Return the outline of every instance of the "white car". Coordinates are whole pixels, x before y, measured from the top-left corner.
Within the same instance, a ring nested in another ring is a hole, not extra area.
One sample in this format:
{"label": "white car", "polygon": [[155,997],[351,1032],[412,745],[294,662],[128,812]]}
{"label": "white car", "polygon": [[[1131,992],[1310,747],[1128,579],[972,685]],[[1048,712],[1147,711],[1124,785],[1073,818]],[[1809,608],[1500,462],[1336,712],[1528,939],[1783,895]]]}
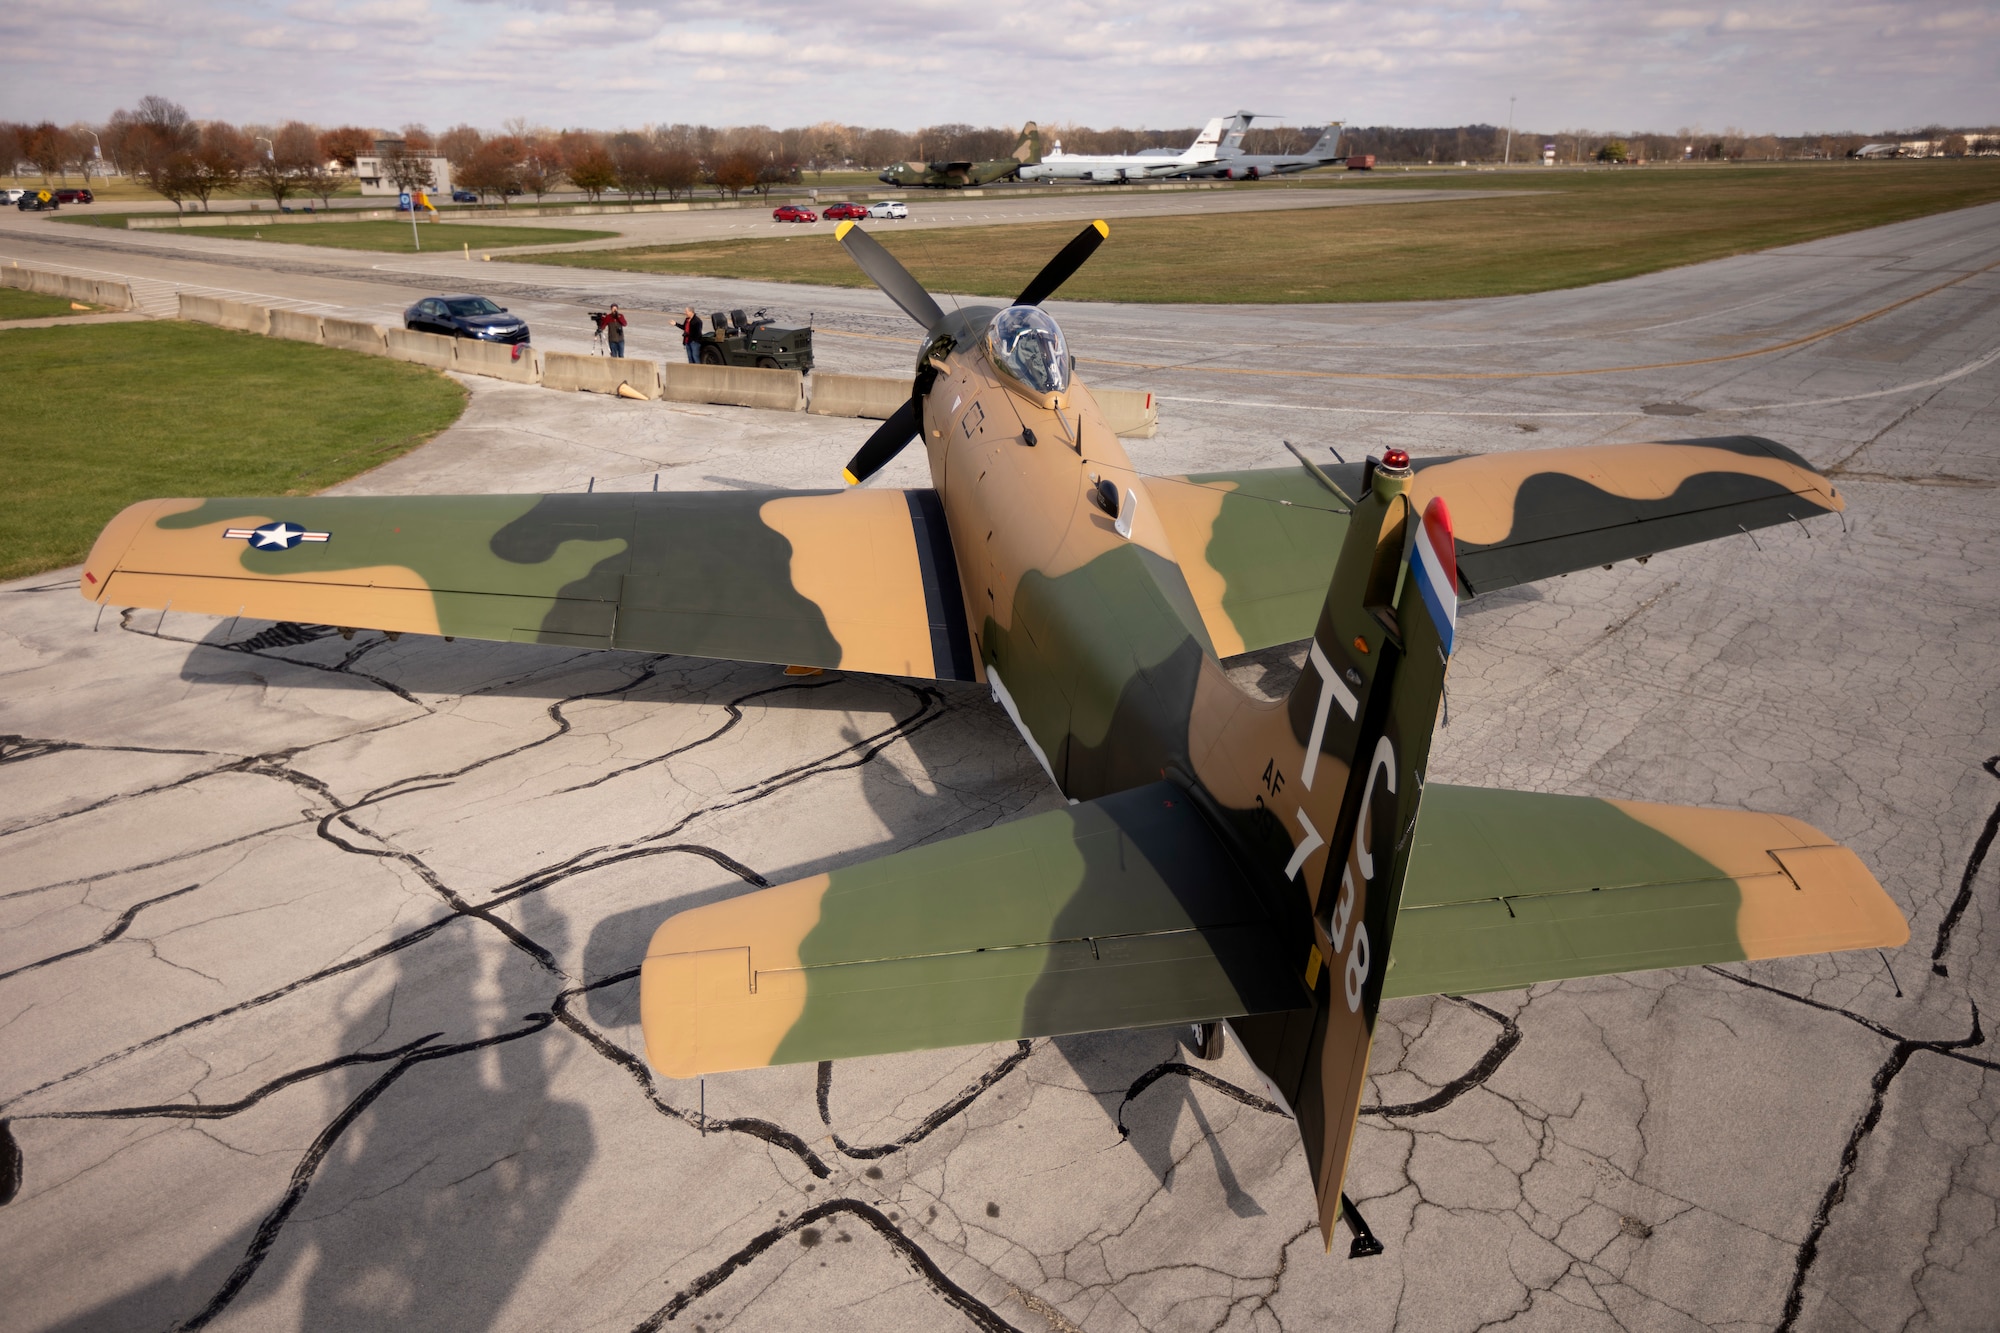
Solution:
{"label": "white car", "polygon": [[888,201],[875,204],[869,207],[867,215],[871,218],[894,219],[907,219],[909,215],[907,207],[901,201]]}
{"label": "white car", "polygon": [[29,191],[19,188],[0,189],[0,204],[14,205],[18,203],[20,199],[26,195]]}

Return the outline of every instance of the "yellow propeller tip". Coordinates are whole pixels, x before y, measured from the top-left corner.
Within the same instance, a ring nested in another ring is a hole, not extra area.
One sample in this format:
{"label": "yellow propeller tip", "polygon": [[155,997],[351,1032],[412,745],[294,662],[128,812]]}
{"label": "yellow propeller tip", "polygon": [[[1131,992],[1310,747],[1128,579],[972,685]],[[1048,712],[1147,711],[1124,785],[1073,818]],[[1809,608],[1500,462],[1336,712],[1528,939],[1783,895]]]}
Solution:
{"label": "yellow propeller tip", "polygon": [[1092,224],[1102,238],[1108,238],[1109,231],[1107,223],[1104,220],[1100,219],[1094,221]]}
{"label": "yellow propeller tip", "polygon": [[843,469],[843,477],[847,484],[852,485],[857,485],[861,482],[850,469]]}
{"label": "yellow propeller tip", "polygon": [[847,232],[854,227],[855,223],[851,220],[844,220],[836,228],[835,235],[837,240],[843,239]]}

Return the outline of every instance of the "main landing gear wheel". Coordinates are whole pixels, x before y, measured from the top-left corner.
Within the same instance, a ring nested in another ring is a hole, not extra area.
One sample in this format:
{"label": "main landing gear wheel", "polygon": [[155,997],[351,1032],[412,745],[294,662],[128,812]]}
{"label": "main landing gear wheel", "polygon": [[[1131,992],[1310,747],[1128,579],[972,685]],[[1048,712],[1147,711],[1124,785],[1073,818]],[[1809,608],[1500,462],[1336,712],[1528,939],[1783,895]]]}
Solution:
{"label": "main landing gear wheel", "polygon": [[1225,1048],[1224,1027],[1221,1021],[1193,1024],[1193,1039],[1190,1044],[1191,1051],[1198,1060],[1211,1061],[1221,1058]]}

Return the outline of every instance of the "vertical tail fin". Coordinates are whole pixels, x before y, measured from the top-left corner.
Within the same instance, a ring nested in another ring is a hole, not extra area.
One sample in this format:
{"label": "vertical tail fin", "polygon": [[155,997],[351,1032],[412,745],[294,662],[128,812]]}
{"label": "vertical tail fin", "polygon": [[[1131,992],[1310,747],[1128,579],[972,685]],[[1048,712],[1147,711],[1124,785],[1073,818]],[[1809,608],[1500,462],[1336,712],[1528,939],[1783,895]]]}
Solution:
{"label": "vertical tail fin", "polygon": [[1318,139],[1306,152],[1305,157],[1317,159],[1330,159],[1340,156],[1339,145],[1344,127],[1343,122],[1334,121],[1329,123]]}
{"label": "vertical tail fin", "polygon": [[1033,165],[1041,162],[1043,154],[1041,134],[1035,121],[1029,121],[1024,125],[1020,137],[1011,154],[1012,158],[1023,165]]}
{"label": "vertical tail fin", "polygon": [[1284,873],[1298,876],[1310,906],[1310,942],[1300,941],[1314,1010],[1235,1021],[1246,1051],[1294,1111],[1313,1171],[1322,1230],[1330,1245],[1368,1065],[1370,1047],[1455,627],[1456,577],[1449,513],[1439,498],[1418,516],[1409,503],[1407,457],[1393,450],[1383,465],[1370,467],[1369,483],[1355,507],[1303,674],[1286,706],[1291,733],[1307,738],[1299,781],[1308,794],[1295,815],[1302,836]]}

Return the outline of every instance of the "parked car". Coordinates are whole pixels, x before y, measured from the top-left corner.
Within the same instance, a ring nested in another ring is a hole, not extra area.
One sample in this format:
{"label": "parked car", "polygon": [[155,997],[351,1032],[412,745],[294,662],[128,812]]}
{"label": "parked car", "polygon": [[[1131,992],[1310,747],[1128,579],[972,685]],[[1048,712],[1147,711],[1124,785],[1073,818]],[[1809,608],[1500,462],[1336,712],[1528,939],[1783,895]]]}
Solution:
{"label": "parked car", "polygon": [[907,219],[909,215],[907,207],[901,201],[888,201],[872,205],[867,211],[868,218],[889,219]]}
{"label": "parked car", "polygon": [[868,209],[856,203],[842,202],[825,207],[821,215],[828,220],[859,220],[868,216]]}
{"label": "parked car", "polygon": [[45,190],[38,192],[25,192],[15,205],[19,211],[55,211],[59,209],[59,203],[51,192]]}
{"label": "parked car", "polygon": [[66,188],[55,191],[56,202],[71,204],[80,203],[87,204],[94,203],[94,192],[87,188]]}
{"label": "parked car", "polygon": [[773,211],[774,221],[813,223],[818,221],[818,215],[808,208],[788,204],[780,206]]}
{"label": "parked car", "polygon": [[475,203],[479,202],[479,197],[475,192],[462,189],[454,189],[451,194],[451,200],[455,203]]}
{"label": "parked car", "polygon": [[14,205],[29,192],[25,189],[9,187],[11,188],[0,189],[0,204]]}
{"label": "parked car", "polygon": [[524,344],[530,341],[529,328],[520,317],[512,315],[486,297],[467,294],[457,294],[426,298],[405,310],[405,325],[407,329],[505,344]]}

